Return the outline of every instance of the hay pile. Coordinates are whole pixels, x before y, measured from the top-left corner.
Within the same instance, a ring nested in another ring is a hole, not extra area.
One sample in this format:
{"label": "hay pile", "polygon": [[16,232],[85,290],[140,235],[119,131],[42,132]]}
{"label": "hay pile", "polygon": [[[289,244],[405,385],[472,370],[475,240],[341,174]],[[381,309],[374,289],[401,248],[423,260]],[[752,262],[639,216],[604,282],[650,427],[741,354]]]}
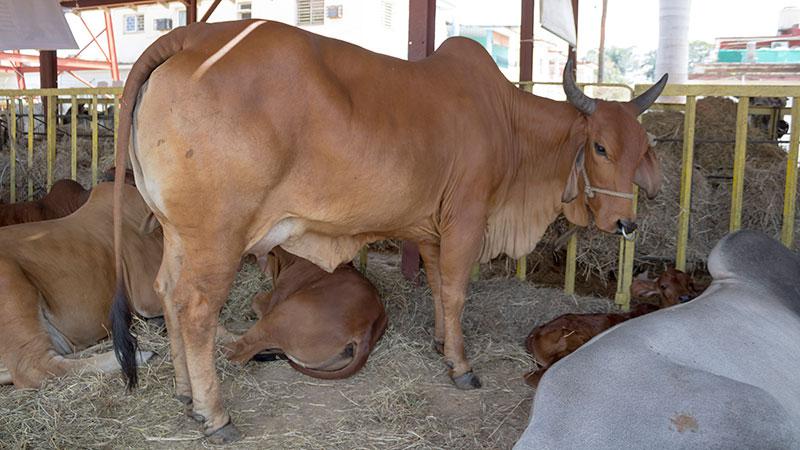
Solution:
{"label": "hay pile", "polygon": [[[27,142],[24,138],[17,142],[16,170],[17,201],[25,200],[27,195],[27,182],[29,174],[33,181],[35,199],[41,198],[46,192],[47,170],[47,149],[46,140],[37,138],[34,142],[34,154],[32,170],[28,171],[27,166]],[[71,157],[71,141],[69,137],[61,135],[57,137],[56,152],[56,157],[53,164],[53,181],[70,177]],[[91,187],[91,138],[78,137],[77,144],[77,181],[87,188]],[[5,145],[0,152],[0,202],[9,202],[10,170],[10,149]],[[100,138],[98,144],[98,173],[114,165],[113,154],[113,138]]]}
{"label": "hay pile", "polygon": [[[401,279],[398,255],[371,253],[367,276],[380,292],[389,316],[389,328],[362,371],[350,379],[337,381],[318,380],[300,374],[281,361],[234,366],[218,356],[217,367],[222,379],[222,395],[236,423],[246,437],[232,448],[389,449],[414,448],[510,448],[526,426],[533,393],[521,377],[533,364],[523,348],[524,338],[533,327],[566,312],[608,312],[614,305],[603,299],[568,296],[556,289],[535,288],[533,284],[495,278],[471,284],[463,321],[468,355],[485,385],[481,390],[466,392],[455,389],[448,378],[441,357],[431,349],[433,314],[428,287],[415,287]],[[143,348],[158,353],[140,374],[140,387],[131,395],[126,394],[120,374],[72,376],[50,382],[38,391],[0,387],[0,447],[19,448],[205,448],[197,423],[183,416],[181,405],[174,398],[173,373],[164,327],[139,321],[136,328]],[[230,330],[242,330],[251,323],[250,298],[270,285],[254,266],[247,265],[241,270],[221,318]]]}
{"label": "hay pile", "polygon": [[[697,104],[696,139],[730,140],[730,143],[695,143],[690,230],[687,258],[691,266],[701,267],[716,242],[728,232],[731,196],[736,113],[736,103],[726,98],[702,98]],[[679,207],[683,128],[684,116],[678,112],[649,112],[642,117],[643,127],[660,139],[678,139],[678,142],[659,142],[655,149],[662,167],[663,181],[661,193],[653,201],[640,196],[639,207],[639,235],[636,248],[636,262],[640,267],[659,260],[666,262],[675,258]],[[742,227],[761,230],[776,238],[780,236],[786,163],[786,153],[776,144],[748,144],[743,199]],[[612,278],[618,255],[619,239],[593,229],[580,231],[578,257],[579,275],[584,278],[595,277],[608,280]],[[533,259],[541,259],[541,253],[558,250],[556,243],[566,228],[562,219],[549,229]],[[763,130],[750,128],[749,139],[768,139]],[[796,219],[795,231],[800,225]]]}

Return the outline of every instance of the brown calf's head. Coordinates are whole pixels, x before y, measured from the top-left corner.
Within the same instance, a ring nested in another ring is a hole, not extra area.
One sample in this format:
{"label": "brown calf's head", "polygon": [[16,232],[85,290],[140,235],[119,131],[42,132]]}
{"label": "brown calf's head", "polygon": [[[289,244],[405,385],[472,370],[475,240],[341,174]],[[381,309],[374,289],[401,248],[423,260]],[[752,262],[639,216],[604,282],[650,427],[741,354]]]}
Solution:
{"label": "brown calf's head", "polygon": [[666,74],[654,85],[644,93],[628,102],[618,102],[593,99],[585,95],[576,84],[572,74],[573,64],[568,62],[564,71],[563,85],[568,101],[581,113],[572,126],[568,143],[576,152],[562,198],[562,202],[582,201],[592,213],[597,227],[606,232],[628,235],[636,230],[635,216],[632,206],[632,185],[637,184],[650,199],[658,193],[661,183],[660,167],[644,129],[637,120],[638,116],[649,108],[660,94],[667,82]]}
{"label": "brown calf's head", "polygon": [[670,267],[655,280],[649,280],[645,278],[635,279],[631,286],[631,292],[632,296],[641,298],[655,296],[660,296],[660,306],[663,307],[673,306],[679,303],[684,303],[693,299],[698,295],[698,291],[691,277],[687,274],[679,270]]}

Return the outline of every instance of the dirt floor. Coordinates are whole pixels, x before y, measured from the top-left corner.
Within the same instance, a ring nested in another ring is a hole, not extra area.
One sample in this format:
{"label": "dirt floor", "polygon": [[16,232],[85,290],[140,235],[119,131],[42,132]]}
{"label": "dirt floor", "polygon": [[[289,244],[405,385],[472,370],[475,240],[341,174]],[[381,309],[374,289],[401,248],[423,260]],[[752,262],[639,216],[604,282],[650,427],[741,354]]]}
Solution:
{"label": "dirt floor", "polygon": [[[349,448],[510,448],[526,426],[534,391],[523,382],[522,375],[533,366],[522,342],[532,327],[566,312],[596,312],[613,310],[613,303],[606,299],[565,295],[562,291],[498,275],[496,270],[484,267],[483,279],[471,284],[463,322],[469,356],[485,387],[468,393],[453,388],[440,357],[431,349],[433,318],[430,292],[424,284],[418,288],[401,278],[397,253],[372,253],[369,260],[368,277],[380,290],[390,318],[389,328],[362,371],[350,379],[337,381],[316,380],[296,372],[285,362],[249,363],[242,369],[218,357],[218,367],[223,383],[223,395],[235,422],[246,436],[234,448]],[[120,374],[73,376],[54,381],[37,391],[0,387],[0,446],[12,448],[86,448],[90,447],[177,448],[207,447],[197,424],[183,415],[181,406],[173,397],[173,371],[164,330],[154,323],[138,323],[141,347],[158,353],[140,373],[140,386],[132,395],[126,394]],[[252,294],[269,287],[269,281],[252,266],[244,266],[221,317],[231,331],[243,331],[255,317],[248,307]]]}

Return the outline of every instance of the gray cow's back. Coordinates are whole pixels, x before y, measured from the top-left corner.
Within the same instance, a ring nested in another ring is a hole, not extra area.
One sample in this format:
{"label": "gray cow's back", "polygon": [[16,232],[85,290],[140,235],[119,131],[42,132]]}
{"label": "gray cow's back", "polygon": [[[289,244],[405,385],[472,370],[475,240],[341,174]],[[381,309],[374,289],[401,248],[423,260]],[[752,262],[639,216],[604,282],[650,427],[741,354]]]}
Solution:
{"label": "gray cow's back", "polygon": [[764,235],[752,232],[739,232],[720,240],[709,258],[709,265],[714,281],[705,293],[692,302],[629,321],[596,338],[548,370],[537,390],[530,424],[515,449],[634,448],[760,448],[800,448],[800,290],[800,258]]}

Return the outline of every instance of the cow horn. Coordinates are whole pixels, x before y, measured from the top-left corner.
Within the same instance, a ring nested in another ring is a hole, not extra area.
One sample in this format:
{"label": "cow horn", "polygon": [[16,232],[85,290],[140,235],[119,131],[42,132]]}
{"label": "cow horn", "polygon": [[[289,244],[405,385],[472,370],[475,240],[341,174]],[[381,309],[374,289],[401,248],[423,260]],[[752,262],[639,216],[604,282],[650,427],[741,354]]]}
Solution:
{"label": "cow horn", "polygon": [[568,59],[563,74],[563,88],[568,101],[577,109],[587,116],[592,114],[596,109],[597,105],[596,100],[585,95],[577,85],[573,76],[573,69],[574,65],[571,59]]}
{"label": "cow horn", "polygon": [[665,73],[658,82],[657,82],[646,91],[629,102],[637,108],[638,114],[644,113],[656,100],[660,95],[667,83],[668,79],[668,74]]}

